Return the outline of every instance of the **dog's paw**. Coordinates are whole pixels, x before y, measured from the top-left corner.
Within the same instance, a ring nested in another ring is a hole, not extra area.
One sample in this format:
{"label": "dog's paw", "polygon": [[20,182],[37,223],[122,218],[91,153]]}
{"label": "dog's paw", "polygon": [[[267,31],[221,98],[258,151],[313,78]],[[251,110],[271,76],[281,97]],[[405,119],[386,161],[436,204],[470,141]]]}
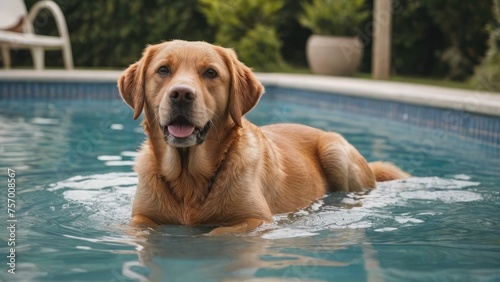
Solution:
{"label": "dog's paw", "polygon": [[142,215],[137,215],[133,216],[130,222],[130,226],[142,228],[148,228],[146,227],[153,228],[153,229],[159,225],[158,223],[147,217]]}
{"label": "dog's paw", "polygon": [[264,221],[259,219],[255,219],[251,218],[252,219],[247,219],[241,223],[229,226],[226,226],[218,227],[207,233],[204,235],[211,236],[217,236],[230,235],[241,234],[249,232],[255,229],[264,223]]}

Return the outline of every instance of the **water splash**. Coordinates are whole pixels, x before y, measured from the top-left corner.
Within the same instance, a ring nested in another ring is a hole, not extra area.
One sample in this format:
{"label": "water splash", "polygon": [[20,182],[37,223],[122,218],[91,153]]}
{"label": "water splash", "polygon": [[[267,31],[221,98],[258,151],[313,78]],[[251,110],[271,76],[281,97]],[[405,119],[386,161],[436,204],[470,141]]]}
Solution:
{"label": "water splash", "polygon": [[126,173],[117,173],[98,174],[83,176],[75,176],[51,185],[47,190],[49,191],[58,192],[62,191],[62,195],[67,202],[79,204],[84,211],[84,214],[91,220],[95,221],[96,225],[100,225],[106,229],[110,223],[126,224],[129,221],[133,198],[137,185],[138,179],[136,174],[132,172]]}
{"label": "water splash", "polygon": [[[389,232],[408,226],[425,223],[425,218],[439,214],[439,212],[430,212],[426,208],[424,213],[415,202],[425,201],[425,207],[441,202],[450,205],[456,203],[478,201],[483,199],[482,195],[476,192],[465,189],[477,186],[481,183],[461,180],[432,177],[426,178],[417,178],[379,183],[377,189],[362,193],[350,193],[344,194],[342,199],[335,204],[323,204],[330,201],[339,195],[332,194],[317,202],[310,207],[321,204],[317,212],[311,212],[310,208],[294,213],[293,216],[287,215],[278,215],[274,216],[275,223],[262,226],[257,232],[267,239],[279,239],[295,237],[312,236],[323,230],[371,228],[378,232]],[[395,211],[397,207],[403,207],[405,212]]]}
{"label": "water splash", "polygon": [[[378,232],[389,232],[408,226],[425,223],[426,219],[441,212],[429,210],[427,206],[439,203],[450,205],[456,203],[478,201],[483,199],[481,194],[469,188],[479,186],[480,182],[432,177],[426,178],[416,178],[380,183],[376,189],[360,193],[334,193],[312,203],[308,208],[292,213],[275,215],[273,223],[264,225],[252,234],[268,239],[277,239],[313,236],[324,230],[347,229],[363,229],[370,228]],[[102,222],[127,222],[129,218],[133,196],[138,182],[136,173],[108,173],[85,176],[76,176],[51,185],[47,190],[52,191],[63,190],[62,195],[67,201],[79,203],[87,210],[88,216]],[[427,208],[421,210],[418,206],[422,201]]]}

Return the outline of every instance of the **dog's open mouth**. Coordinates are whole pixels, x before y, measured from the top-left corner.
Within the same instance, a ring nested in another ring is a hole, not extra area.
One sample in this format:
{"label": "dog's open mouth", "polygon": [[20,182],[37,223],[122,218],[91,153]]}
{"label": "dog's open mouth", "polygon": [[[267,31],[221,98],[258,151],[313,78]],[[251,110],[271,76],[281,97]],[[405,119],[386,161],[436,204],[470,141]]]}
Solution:
{"label": "dog's open mouth", "polygon": [[189,136],[194,133],[195,129],[195,127],[189,123],[185,119],[181,118],[182,119],[178,119],[171,124],[167,126],[167,129],[169,133],[173,136],[177,138],[185,138]]}
{"label": "dog's open mouth", "polygon": [[164,135],[167,140],[171,137],[178,139],[186,139],[192,137],[190,136],[196,137],[196,143],[199,144],[203,143],[210,127],[210,123],[208,121],[203,128],[197,127],[188,121],[188,119],[182,116],[179,116],[172,122],[166,126],[162,126],[162,128]]}

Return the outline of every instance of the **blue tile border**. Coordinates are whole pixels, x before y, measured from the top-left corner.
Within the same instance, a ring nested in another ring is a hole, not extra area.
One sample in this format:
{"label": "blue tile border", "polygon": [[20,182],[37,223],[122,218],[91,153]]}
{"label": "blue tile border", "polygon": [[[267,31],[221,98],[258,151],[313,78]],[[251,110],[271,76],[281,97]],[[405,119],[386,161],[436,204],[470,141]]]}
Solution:
{"label": "blue tile border", "polygon": [[119,99],[120,97],[116,83],[104,82],[58,82],[18,81],[0,81],[0,101],[5,100],[20,100],[43,99],[64,99],[87,100],[100,100]]}
{"label": "blue tile border", "polygon": [[[474,140],[493,147],[500,148],[500,117],[489,116],[462,111],[421,106],[399,102],[380,100],[344,95],[340,93],[326,93],[271,86],[267,86],[266,91],[268,98],[283,101],[308,105],[323,109],[346,112],[398,121],[428,128],[440,129],[447,133],[453,133],[465,139]],[[0,81],[0,101],[13,100],[69,99],[82,100],[107,100],[120,99],[116,83],[106,82],[72,82],[4,81]]]}
{"label": "blue tile border", "polygon": [[465,139],[477,141],[483,144],[500,148],[500,117],[490,116],[449,109],[445,109],[429,107],[390,101],[350,96],[334,93],[327,94],[320,92],[278,87],[266,87],[266,92],[270,99],[307,105],[322,109],[353,113],[361,115],[387,119],[406,123],[423,127],[442,130],[446,133],[453,133]]}

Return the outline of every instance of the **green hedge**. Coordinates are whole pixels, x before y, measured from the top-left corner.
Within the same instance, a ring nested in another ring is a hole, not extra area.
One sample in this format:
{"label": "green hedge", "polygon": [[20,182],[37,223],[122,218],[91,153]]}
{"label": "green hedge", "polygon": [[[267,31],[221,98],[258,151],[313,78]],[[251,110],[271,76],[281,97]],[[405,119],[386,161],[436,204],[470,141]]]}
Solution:
{"label": "green hedge", "polygon": [[[206,20],[199,10],[197,0],[170,1],[160,0],[137,1],[119,0],[93,1],[63,0],[55,0],[65,15],[70,33],[75,64],[79,67],[125,67],[140,58],[142,51],[147,44],[173,39],[200,40],[213,41],[214,35],[213,29],[209,28]],[[36,25],[43,34],[55,29],[51,19],[49,22],[43,14]],[[58,64],[62,65],[59,54],[49,56]],[[28,8],[37,0],[26,0]],[[47,65],[54,64],[49,59]]]}
{"label": "green hedge", "polygon": [[201,0],[199,1],[203,14],[207,17],[209,24],[216,29],[216,43],[223,46],[234,48],[240,58],[245,64],[259,70],[271,70],[283,64],[283,60],[280,53],[281,41],[278,37],[276,29],[279,11],[283,9],[284,0]]}
{"label": "green hedge", "polygon": [[500,0],[494,0],[494,4],[492,6],[495,16],[495,20],[489,28],[490,32],[489,45],[488,51],[481,65],[476,68],[475,78],[472,78],[477,90],[492,92],[500,92]]}
{"label": "green hedge", "polygon": [[[110,0],[97,1],[56,0],[66,16],[71,36],[75,65],[79,67],[124,67],[138,59],[145,45],[171,39],[202,40],[223,43],[238,49],[241,57],[258,69],[266,69],[265,63],[271,61],[279,61],[281,56],[288,62],[305,66],[305,43],[311,32],[298,24],[298,15],[301,11],[301,3],[313,0],[281,0],[283,7],[277,11],[269,22],[259,23],[259,13],[254,13],[254,18],[249,19],[253,26],[242,31],[239,38],[232,37],[233,44],[224,42],[220,39],[235,31],[224,30],[223,24],[230,27],[232,23],[226,21],[222,16],[218,23],[209,23],[198,0],[168,1],[153,0],[143,1]],[[393,70],[395,74],[442,77],[464,80],[471,76],[474,70],[486,53],[488,37],[487,26],[493,24],[492,0],[393,0],[395,8],[393,19]],[[366,37],[362,71],[369,72],[371,59],[371,18],[361,25],[352,28]],[[13,51],[19,55],[13,58],[13,65],[31,65],[29,52]],[[37,29],[44,33],[53,28],[53,24],[42,16],[37,23]],[[47,65],[62,65],[60,53],[52,52],[47,57]],[[244,17],[248,11],[236,7],[233,14],[224,16],[228,18]],[[251,0],[238,0],[222,1],[218,2],[244,2],[265,4],[273,1]],[[365,0],[365,9],[373,11],[373,0]],[[36,0],[26,0],[27,6],[31,7]],[[278,48],[281,52],[272,51]]]}
{"label": "green hedge", "polygon": [[460,80],[464,80],[473,74],[474,68],[480,61],[486,50],[488,37],[487,26],[494,18],[491,12],[492,0],[416,0],[401,1],[401,12],[394,15],[393,46],[394,50],[393,61],[394,69],[400,74],[405,74],[427,76],[431,75]]}

